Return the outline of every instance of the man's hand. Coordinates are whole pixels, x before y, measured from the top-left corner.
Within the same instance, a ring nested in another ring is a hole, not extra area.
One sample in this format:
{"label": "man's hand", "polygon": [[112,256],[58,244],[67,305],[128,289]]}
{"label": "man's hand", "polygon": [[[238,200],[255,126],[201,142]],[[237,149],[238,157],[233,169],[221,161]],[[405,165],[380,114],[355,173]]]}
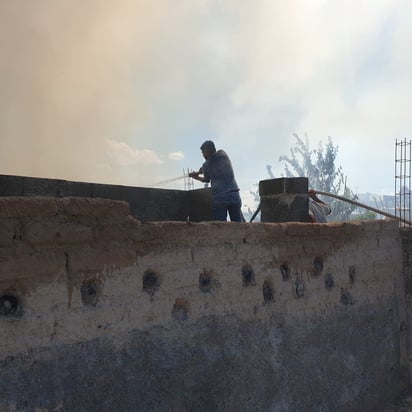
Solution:
{"label": "man's hand", "polygon": [[309,197],[310,197],[315,200],[317,198],[315,190],[311,189],[308,192]]}
{"label": "man's hand", "polygon": [[190,177],[201,182],[204,182],[204,178],[198,175],[204,174],[202,173],[202,169],[201,169],[198,171],[191,172],[187,175]]}

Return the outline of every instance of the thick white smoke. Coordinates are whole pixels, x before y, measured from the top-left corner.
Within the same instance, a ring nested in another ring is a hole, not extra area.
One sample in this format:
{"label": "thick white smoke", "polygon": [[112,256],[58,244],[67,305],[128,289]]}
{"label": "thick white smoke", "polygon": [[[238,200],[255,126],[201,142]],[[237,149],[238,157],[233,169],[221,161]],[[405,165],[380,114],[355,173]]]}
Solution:
{"label": "thick white smoke", "polygon": [[[2,0],[0,8],[0,173],[16,174],[140,185],[181,176],[183,167],[199,168],[201,161],[199,147],[204,139],[211,138],[231,155],[242,188],[247,189],[261,178],[266,178],[265,164],[272,163],[275,173],[279,155],[287,153],[294,132],[310,134],[314,144],[330,135],[340,147],[339,160],[349,178],[348,184],[355,188],[361,176],[372,176],[376,169],[383,173],[382,162],[387,161],[389,174],[393,169],[391,151],[395,137],[409,136],[412,124],[409,113],[412,91],[410,47],[412,4],[406,0],[329,1],[325,0],[258,1],[170,0],[58,0]],[[383,149],[372,158],[371,149],[377,142]]]}

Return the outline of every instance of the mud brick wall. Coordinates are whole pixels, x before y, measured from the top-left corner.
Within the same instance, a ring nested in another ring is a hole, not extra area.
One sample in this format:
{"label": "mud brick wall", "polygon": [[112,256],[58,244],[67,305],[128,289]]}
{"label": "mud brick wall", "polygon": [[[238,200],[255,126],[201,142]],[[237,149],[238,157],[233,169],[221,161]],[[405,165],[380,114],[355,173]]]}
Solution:
{"label": "mud brick wall", "polygon": [[318,225],[306,223],[261,223],[249,224],[214,222],[193,223],[179,222],[142,223],[130,216],[128,203],[97,199],[73,198],[3,197],[0,204],[0,410],[14,411],[53,410],[78,411],[149,410],[164,411],[258,411],[375,411],[393,400],[408,384],[407,322],[402,267],[402,244],[397,222],[387,220]]}
{"label": "mud brick wall", "polygon": [[130,214],[142,221],[188,221],[202,221],[211,220],[211,189],[201,189],[189,191],[138,187],[68,181],[64,180],[4,175],[0,175],[0,196],[39,196],[99,198],[126,201],[130,207]]}
{"label": "mud brick wall", "polygon": [[[405,281],[405,285],[406,307],[408,323],[407,325],[402,325],[402,327],[408,330],[412,330],[412,230],[409,228],[401,228],[400,232],[402,240],[403,250],[403,273]],[[412,355],[412,336],[409,337],[408,353]],[[412,356],[410,356],[410,375],[412,378]]]}

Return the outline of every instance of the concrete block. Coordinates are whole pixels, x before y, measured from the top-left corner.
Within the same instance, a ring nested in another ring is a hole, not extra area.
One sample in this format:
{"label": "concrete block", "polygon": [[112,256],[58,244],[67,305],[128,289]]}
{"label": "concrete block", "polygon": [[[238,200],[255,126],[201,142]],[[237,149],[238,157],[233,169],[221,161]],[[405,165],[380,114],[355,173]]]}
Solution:
{"label": "concrete block", "polygon": [[134,202],[142,204],[146,203],[149,199],[149,195],[150,189],[146,188],[136,187],[128,187],[126,191],[125,190],[125,195],[124,200],[128,200],[131,204]]}
{"label": "concrete block", "polygon": [[162,221],[186,221],[188,215],[186,214],[181,202],[177,202],[173,203],[165,203],[160,205],[159,210],[159,220]]}
{"label": "concrete block", "polygon": [[91,188],[91,197],[96,198],[106,199],[121,200],[126,200],[127,196],[126,195],[127,187],[120,185],[97,184],[93,184]]}
{"label": "concrete block", "polygon": [[186,220],[187,215],[185,212],[186,192],[177,190],[154,189],[148,188],[148,205],[151,205],[147,208],[148,214],[145,220],[152,221],[168,221],[166,220],[181,221]]}
{"label": "concrete block", "polygon": [[19,176],[0,175],[0,196],[23,196],[23,177]]}
{"label": "concrete block", "polygon": [[198,222],[203,221],[208,221],[212,220],[212,193],[210,188],[208,189],[202,189],[190,191],[186,192],[185,209],[185,214],[190,217],[190,221]]}
{"label": "concrete block", "polygon": [[144,220],[148,222],[155,221],[160,221],[160,211],[158,205],[152,202],[146,202],[145,207],[143,212]]}
{"label": "concrete block", "polygon": [[60,182],[58,194],[59,197],[93,197],[92,188],[96,185],[89,183],[79,182],[65,181],[65,180]]}
{"label": "concrete block", "polygon": [[148,188],[148,199],[153,202],[158,203],[172,203],[181,202],[185,200],[186,192],[179,190],[174,190],[158,189]]}
{"label": "concrete block", "polygon": [[150,213],[150,209],[146,208],[147,204],[131,204],[130,207],[130,214],[137,219],[143,221],[148,221],[152,220],[150,218],[148,219],[147,213]]}
{"label": "concrete block", "polygon": [[28,177],[23,177],[23,192],[24,196],[46,196],[59,197],[59,191],[62,180],[52,179],[43,179]]}
{"label": "concrete block", "polygon": [[145,221],[154,221],[167,220],[181,221],[186,220],[187,216],[192,216],[193,221],[208,220],[210,213],[209,203],[210,198],[205,197],[205,202],[203,198],[205,193],[210,193],[210,189],[194,191],[200,204],[196,204],[195,209],[191,209],[187,191],[150,188],[144,188],[115,185],[97,184],[81,182],[75,182],[58,179],[47,179],[27,177],[0,175],[0,196],[10,196],[14,195],[31,196],[74,197],[90,197],[98,199],[109,199],[129,202],[131,213],[136,217]]}
{"label": "concrete block", "polygon": [[307,195],[308,189],[308,178],[304,177],[295,177],[291,178],[280,178],[263,180],[259,182],[259,195],[263,196],[275,194],[287,193],[291,194],[306,193]]}
{"label": "concrete block", "polygon": [[186,219],[186,215],[184,211],[185,202],[184,191],[147,188],[133,188],[133,190],[128,191],[126,200],[128,201],[131,207],[131,214],[140,220],[149,221],[179,221]]}
{"label": "concrete block", "polygon": [[305,222],[309,221],[308,214],[309,209],[308,204],[308,194],[296,195],[284,193],[279,195],[266,195],[261,197],[261,222]]}

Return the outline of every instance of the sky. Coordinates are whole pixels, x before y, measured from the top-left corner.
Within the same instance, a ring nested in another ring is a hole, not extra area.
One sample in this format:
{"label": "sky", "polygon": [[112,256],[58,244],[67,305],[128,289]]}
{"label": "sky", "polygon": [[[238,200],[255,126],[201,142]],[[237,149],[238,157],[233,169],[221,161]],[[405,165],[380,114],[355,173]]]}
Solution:
{"label": "sky", "polygon": [[[284,170],[278,158],[295,145],[294,132],[306,140],[313,149],[330,136],[339,149],[336,161],[347,177],[347,185],[357,193],[393,194],[395,139],[410,139],[412,134],[412,2],[408,0],[288,0],[181,0],[173,2],[169,0],[0,0],[0,173],[152,187],[158,182],[182,176],[184,170],[197,170],[203,162],[199,148],[204,140],[211,139],[230,156],[244,198],[260,180],[269,178],[265,165],[272,165],[275,176],[280,177]],[[183,179],[156,187],[183,189]]]}

